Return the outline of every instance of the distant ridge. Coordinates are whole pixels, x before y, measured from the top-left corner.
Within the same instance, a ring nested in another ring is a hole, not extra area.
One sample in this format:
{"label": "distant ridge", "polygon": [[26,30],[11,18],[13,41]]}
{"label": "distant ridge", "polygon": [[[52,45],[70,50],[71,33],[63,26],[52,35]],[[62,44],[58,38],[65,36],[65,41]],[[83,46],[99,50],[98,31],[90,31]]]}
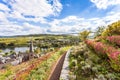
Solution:
{"label": "distant ridge", "polygon": [[13,36],[11,36],[0,36],[0,38],[9,38]]}
{"label": "distant ridge", "polygon": [[45,36],[68,36],[72,34],[79,34],[77,33],[62,33],[64,34],[60,33],[62,34],[35,34],[23,35],[19,35],[7,36],[1,36],[0,34],[0,38],[5,38],[18,37],[31,37],[32,35],[32,37]]}

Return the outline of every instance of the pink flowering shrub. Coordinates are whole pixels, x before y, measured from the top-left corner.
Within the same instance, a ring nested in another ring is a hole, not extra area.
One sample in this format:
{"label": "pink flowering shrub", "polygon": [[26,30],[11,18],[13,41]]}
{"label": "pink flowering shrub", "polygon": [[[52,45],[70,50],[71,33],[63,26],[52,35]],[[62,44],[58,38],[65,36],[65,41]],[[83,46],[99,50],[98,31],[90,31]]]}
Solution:
{"label": "pink flowering shrub", "polygon": [[84,42],[86,43],[86,44],[94,49],[96,53],[103,54],[107,56],[110,60],[111,67],[115,70],[120,71],[120,51],[115,48],[104,44],[100,42],[90,41],[92,40],[88,40]]}
{"label": "pink flowering shrub", "polygon": [[111,36],[107,37],[107,40],[112,43],[114,43],[118,45],[120,45],[120,36]]}
{"label": "pink flowering shrub", "polygon": [[95,51],[99,53],[105,54],[105,45],[104,44],[100,42],[96,42],[96,44],[94,46]]}
{"label": "pink flowering shrub", "polygon": [[120,54],[120,51],[116,51],[110,54],[109,53],[109,57],[117,61]]}
{"label": "pink flowering shrub", "polygon": [[113,53],[118,49],[113,48],[115,47],[108,46],[107,45],[106,50],[105,52],[109,54]]}
{"label": "pink flowering shrub", "polygon": [[93,47],[93,49],[94,49],[96,53],[107,54],[109,58],[114,60],[118,60],[118,56],[120,55],[120,51],[114,48],[115,47],[108,46],[100,42],[90,41],[92,40],[88,40],[84,42],[89,46]]}
{"label": "pink flowering shrub", "polygon": [[91,40],[88,40],[84,42],[89,46],[90,46],[98,53],[103,53],[104,54],[106,50],[106,48],[104,47],[106,47],[103,43],[99,42],[96,42]]}
{"label": "pink flowering shrub", "polygon": [[94,41],[90,40],[86,40],[85,42],[88,46],[93,47],[94,45]]}

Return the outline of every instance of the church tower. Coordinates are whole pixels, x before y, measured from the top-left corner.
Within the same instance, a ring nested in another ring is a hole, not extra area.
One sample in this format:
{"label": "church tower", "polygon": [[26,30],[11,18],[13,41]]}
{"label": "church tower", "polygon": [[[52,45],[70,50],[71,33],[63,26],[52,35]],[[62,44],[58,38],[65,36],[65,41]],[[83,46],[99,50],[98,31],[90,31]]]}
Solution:
{"label": "church tower", "polygon": [[32,52],[33,54],[33,41],[31,39],[30,44],[30,50],[29,48],[31,54]]}
{"label": "church tower", "polygon": [[33,58],[34,58],[34,53],[33,55],[34,50],[33,52],[34,47],[33,49],[33,43],[32,38],[29,45],[29,60]]}

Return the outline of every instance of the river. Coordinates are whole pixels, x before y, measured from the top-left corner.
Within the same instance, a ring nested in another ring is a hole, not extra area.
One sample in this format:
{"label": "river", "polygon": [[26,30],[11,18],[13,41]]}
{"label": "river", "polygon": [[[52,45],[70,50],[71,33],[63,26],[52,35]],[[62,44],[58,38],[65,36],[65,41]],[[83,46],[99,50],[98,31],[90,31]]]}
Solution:
{"label": "river", "polygon": [[30,47],[17,47],[13,48],[10,48],[2,49],[2,52],[0,54],[3,54],[7,52],[13,51],[17,53],[20,52],[25,52],[30,49],[28,48]]}
{"label": "river", "polygon": [[[1,48],[2,52],[0,52],[0,54],[3,54],[7,52],[13,51],[17,53],[21,52],[25,52],[30,49],[28,48],[30,47],[17,47],[13,48],[10,48],[2,49]],[[43,52],[48,49],[45,48],[41,48],[41,53],[43,50]],[[34,47],[33,50],[37,48],[38,47]]]}

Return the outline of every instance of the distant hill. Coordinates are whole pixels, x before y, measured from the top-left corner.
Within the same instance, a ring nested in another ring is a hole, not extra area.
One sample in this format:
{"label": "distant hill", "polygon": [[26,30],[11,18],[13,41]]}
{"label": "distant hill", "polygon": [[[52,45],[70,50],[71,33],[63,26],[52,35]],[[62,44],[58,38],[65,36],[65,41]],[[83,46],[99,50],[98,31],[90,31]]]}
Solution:
{"label": "distant hill", "polygon": [[9,38],[13,36],[11,36],[0,36],[0,38]]}
{"label": "distant hill", "polygon": [[5,38],[18,37],[33,37],[46,36],[70,36],[72,34],[30,34],[28,35],[20,35],[8,36],[0,36],[0,38]]}

